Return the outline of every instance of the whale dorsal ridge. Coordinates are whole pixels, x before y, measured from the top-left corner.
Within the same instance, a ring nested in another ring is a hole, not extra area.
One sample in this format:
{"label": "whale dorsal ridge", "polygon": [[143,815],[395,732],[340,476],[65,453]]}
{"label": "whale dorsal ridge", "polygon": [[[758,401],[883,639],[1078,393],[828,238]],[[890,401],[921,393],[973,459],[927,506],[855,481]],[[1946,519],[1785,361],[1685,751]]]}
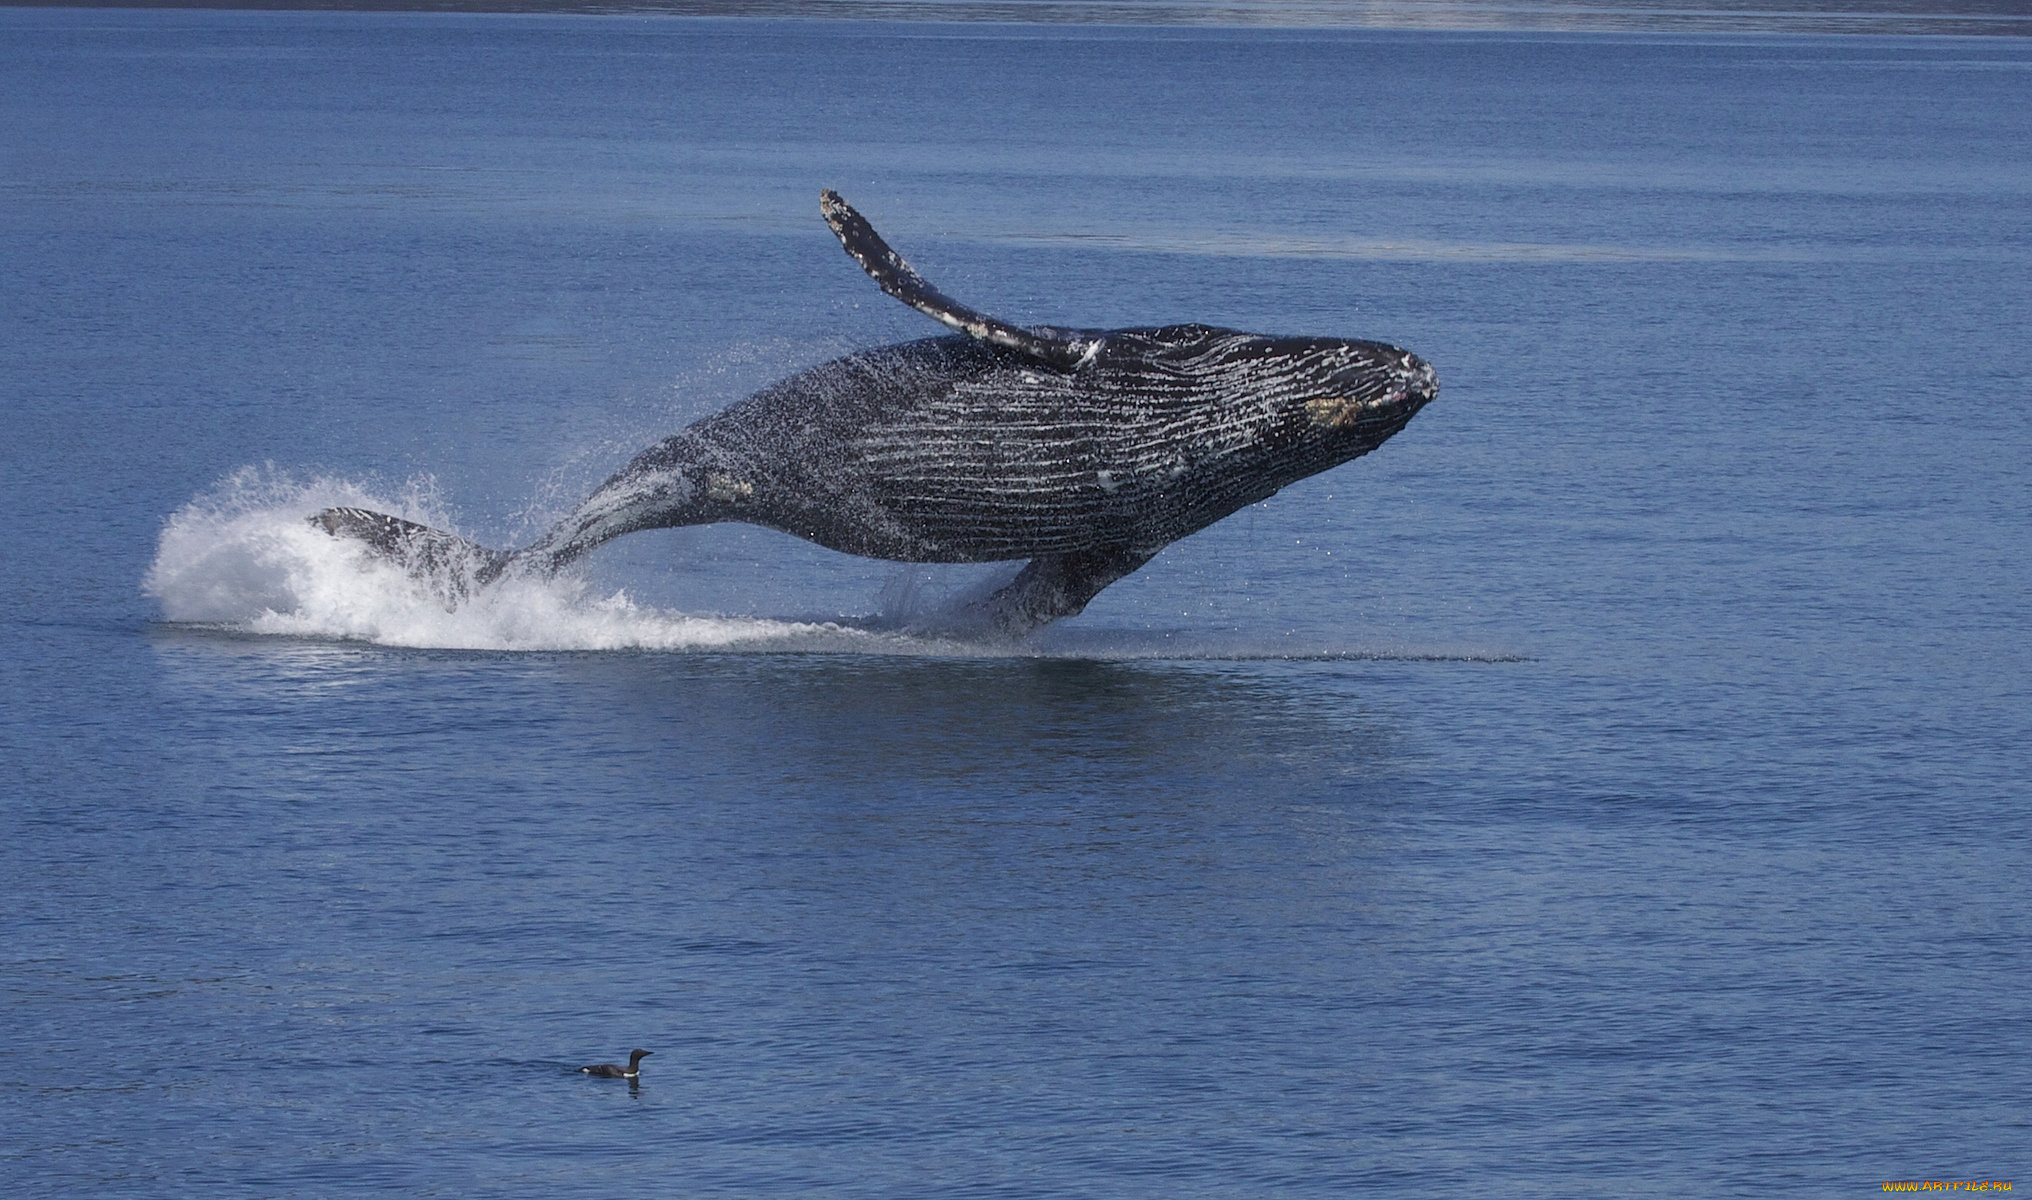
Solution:
{"label": "whale dorsal ridge", "polygon": [[851,257],[890,295],[938,321],[983,342],[1006,347],[1062,369],[1071,370],[1089,359],[1098,347],[1098,339],[1049,330],[1028,329],[1010,324],[952,300],[930,284],[880,237],[866,219],[833,190],[821,192],[821,208],[827,222]]}

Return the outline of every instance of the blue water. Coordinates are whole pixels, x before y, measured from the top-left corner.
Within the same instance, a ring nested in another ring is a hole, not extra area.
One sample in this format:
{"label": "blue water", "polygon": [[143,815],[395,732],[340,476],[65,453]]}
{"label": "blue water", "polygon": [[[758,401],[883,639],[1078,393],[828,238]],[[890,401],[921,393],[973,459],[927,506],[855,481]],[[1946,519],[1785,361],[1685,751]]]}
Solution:
{"label": "blue water", "polygon": [[[2032,40],[1534,35],[511,17],[0,11],[0,1190],[99,1195],[1575,1196],[1858,1195],[1897,1179],[2024,1179],[2032,1162],[2029,575],[2032,456]],[[936,328],[874,290],[817,220],[819,188],[838,187],[946,291],[1015,321],[1100,326],[1184,321],[1396,341],[1438,366],[1442,396],[1387,446],[1178,544],[1065,623],[1014,649],[857,633],[840,619],[932,602],[980,574],[865,563],[739,526],[636,535],[602,549],[583,578],[450,613],[332,553],[300,518],[335,499],[404,510],[500,545],[522,542],[639,447],[795,368]],[[649,1047],[640,1088],[571,1073]]]}

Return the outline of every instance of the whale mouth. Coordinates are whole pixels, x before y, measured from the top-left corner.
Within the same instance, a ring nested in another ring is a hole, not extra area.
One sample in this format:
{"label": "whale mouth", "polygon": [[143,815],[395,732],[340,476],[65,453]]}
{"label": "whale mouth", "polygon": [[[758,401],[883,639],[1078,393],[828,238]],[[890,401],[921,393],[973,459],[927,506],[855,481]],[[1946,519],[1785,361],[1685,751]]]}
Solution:
{"label": "whale mouth", "polygon": [[1436,372],[1431,364],[1414,354],[1406,352],[1395,366],[1389,395],[1400,405],[1408,405],[1407,417],[1435,399],[1439,389]]}
{"label": "whale mouth", "polygon": [[1407,390],[1420,407],[1436,399],[1439,389],[1439,384],[1435,369],[1426,361],[1414,355],[1407,355],[1405,366],[1407,374]]}
{"label": "whale mouth", "polygon": [[1401,424],[1436,397],[1438,390],[1437,376],[1430,364],[1412,353],[1391,350],[1391,360],[1370,366],[1352,380],[1346,393],[1315,396],[1304,401],[1305,413],[1316,426],[1339,430],[1393,420]]}
{"label": "whale mouth", "polygon": [[1410,398],[1406,390],[1394,388],[1384,394],[1371,397],[1324,396],[1305,400],[1305,411],[1315,425],[1331,429],[1343,429],[1384,417],[1405,404]]}

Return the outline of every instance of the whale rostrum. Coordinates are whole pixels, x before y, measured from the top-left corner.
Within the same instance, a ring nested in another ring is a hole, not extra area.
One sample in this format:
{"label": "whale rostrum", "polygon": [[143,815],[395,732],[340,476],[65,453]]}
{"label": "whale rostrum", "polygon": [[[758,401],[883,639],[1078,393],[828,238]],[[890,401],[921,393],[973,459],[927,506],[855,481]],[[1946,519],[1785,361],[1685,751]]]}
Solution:
{"label": "whale rostrum", "polygon": [[1031,560],[1011,582],[948,619],[1010,636],[1080,612],[1104,587],[1141,567],[1164,546],[1300,480],[1365,454],[1395,434],[1438,392],[1433,368],[1412,353],[1374,341],[1261,335],[1197,324],[1104,330],[1017,326],[962,305],[931,286],[841,197],[828,189],[821,212],[846,249],[884,291],[959,333],[856,352],[783,379],[643,450],[535,543],[515,552],[496,551],[400,518],[353,508],[330,508],[310,520],[335,536],[355,538],[443,589],[452,602],[513,572],[552,575],[614,537],[639,530],[740,520],[852,554],[917,564]]}

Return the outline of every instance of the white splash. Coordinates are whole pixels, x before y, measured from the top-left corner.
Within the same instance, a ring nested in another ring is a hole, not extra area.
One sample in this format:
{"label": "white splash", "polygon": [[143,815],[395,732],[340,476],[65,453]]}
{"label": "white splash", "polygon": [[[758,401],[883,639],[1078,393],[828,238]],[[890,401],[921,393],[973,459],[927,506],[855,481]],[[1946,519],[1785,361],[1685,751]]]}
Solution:
{"label": "white splash", "polygon": [[427,484],[413,485],[397,498],[373,493],[350,481],[322,478],[302,482],[270,469],[244,468],[169,517],[143,585],[171,622],[211,625],[251,633],[363,641],[392,646],[500,650],[674,650],[793,644],[800,648],[878,649],[887,637],[834,624],[691,615],[637,605],[623,591],[597,597],[580,579],[506,579],[449,611],[441,598],[398,566],[376,559],[361,542],[333,537],[308,522],[310,516],[333,505],[368,508],[454,531]]}
{"label": "white splash", "polygon": [[367,508],[457,533],[456,525],[426,480],[390,495],[340,478],[298,479],[274,469],[243,468],[169,517],[143,584],[170,622],[250,634],[364,642],[396,647],[514,651],[664,651],[833,653],[976,658],[1033,657],[1127,661],[1366,660],[1501,662],[1526,661],[1511,651],[1468,645],[1417,646],[1356,637],[1213,629],[1047,628],[1017,642],[970,633],[957,619],[1022,568],[1020,563],[1003,564],[965,583],[942,586],[916,568],[901,568],[875,596],[871,618],[809,621],[689,614],[638,604],[622,591],[599,596],[581,578],[505,578],[448,611],[442,594],[350,539],[334,538],[307,519],[334,505]]}

